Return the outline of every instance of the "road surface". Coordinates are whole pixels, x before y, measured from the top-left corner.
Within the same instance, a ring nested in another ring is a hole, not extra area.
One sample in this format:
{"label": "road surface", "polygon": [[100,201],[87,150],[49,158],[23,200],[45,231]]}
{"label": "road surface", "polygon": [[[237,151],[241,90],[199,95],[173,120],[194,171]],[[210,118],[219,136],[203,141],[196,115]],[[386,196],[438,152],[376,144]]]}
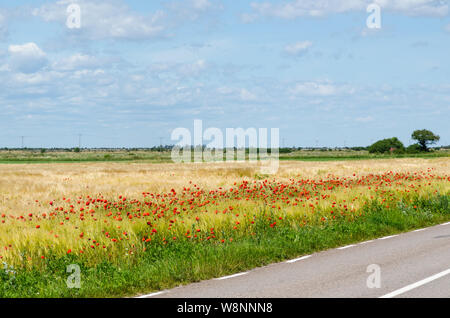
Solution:
{"label": "road surface", "polygon": [[280,263],[270,265],[234,275],[214,279],[142,296],[141,298],[283,298],[305,298],[316,297],[323,298],[348,297],[352,298],[395,297],[450,297],[450,222],[428,228],[325,251]]}

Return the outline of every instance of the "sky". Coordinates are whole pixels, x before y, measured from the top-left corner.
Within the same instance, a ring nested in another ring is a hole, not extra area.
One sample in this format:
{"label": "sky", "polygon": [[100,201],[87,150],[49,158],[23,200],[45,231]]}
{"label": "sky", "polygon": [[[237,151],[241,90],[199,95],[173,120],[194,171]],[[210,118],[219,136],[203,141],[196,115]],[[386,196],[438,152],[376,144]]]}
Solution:
{"label": "sky", "polygon": [[[397,136],[406,146],[412,143],[411,134],[415,129],[429,129],[442,137],[438,145],[450,145],[450,21],[448,0],[288,0],[280,1],[258,0],[186,0],[144,1],[104,0],[52,1],[0,0],[0,147],[20,147],[23,139],[25,147],[78,147],[80,133],[83,147],[150,147],[161,144],[174,144],[170,136],[176,128],[184,127],[193,131],[194,120],[202,120],[204,129],[215,126],[225,132],[225,128],[280,128],[280,146],[325,146],[329,147],[366,146],[380,139]],[[367,8],[373,2],[381,8],[381,26],[376,29],[368,28],[366,21],[371,14]],[[69,27],[67,7],[76,3],[80,9],[79,28]]]}

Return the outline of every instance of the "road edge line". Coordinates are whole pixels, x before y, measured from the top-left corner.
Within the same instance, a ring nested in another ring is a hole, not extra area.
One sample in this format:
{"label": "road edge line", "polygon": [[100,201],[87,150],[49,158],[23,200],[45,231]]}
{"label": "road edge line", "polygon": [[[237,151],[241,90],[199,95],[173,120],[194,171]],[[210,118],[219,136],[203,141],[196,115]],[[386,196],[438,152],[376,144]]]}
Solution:
{"label": "road edge line", "polygon": [[408,285],[404,287],[382,296],[378,298],[392,298],[399,295],[403,294],[409,291],[421,286],[447,275],[450,274],[450,269],[448,269],[444,271],[436,274],[424,279],[412,284]]}

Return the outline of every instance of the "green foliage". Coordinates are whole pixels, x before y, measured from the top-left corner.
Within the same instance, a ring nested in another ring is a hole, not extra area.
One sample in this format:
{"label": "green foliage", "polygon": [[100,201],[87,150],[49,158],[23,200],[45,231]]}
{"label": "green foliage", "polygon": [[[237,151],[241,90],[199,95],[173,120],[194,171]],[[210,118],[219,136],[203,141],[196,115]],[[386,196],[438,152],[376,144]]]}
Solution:
{"label": "green foliage", "polygon": [[397,154],[399,153],[403,153],[405,149],[403,144],[398,138],[394,137],[392,138],[391,138],[380,140],[368,147],[369,153],[387,153],[392,152]]}
{"label": "green foliage", "polygon": [[411,138],[414,140],[418,141],[418,143],[423,151],[429,151],[429,146],[433,144],[434,144],[440,140],[440,136],[436,135],[432,132],[428,130],[424,129],[422,130],[417,130],[413,132]]}
{"label": "green foliage", "polygon": [[422,152],[422,147],[418,144],[413,144],[409,146],[406,149],[406,153],[411,154],[417,154]]}
{"label": "green foliage", "polygon": [[279,148],[279,153],[281,154],[292,153],[292,149],[290,148]]}
{"label": "green foliage", "polygon": [[80,153],[80,151],[81,151],[79,147],[76,147],[72,150],[76,153]]}

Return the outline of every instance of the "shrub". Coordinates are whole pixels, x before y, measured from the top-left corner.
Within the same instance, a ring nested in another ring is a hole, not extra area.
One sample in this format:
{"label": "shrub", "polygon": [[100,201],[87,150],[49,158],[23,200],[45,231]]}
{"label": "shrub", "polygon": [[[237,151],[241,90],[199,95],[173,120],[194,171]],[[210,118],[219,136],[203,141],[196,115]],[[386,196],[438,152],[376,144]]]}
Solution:
{"label": "shrub", "polygon": [[398,138],[394,137],[392,138],[391,138],[380,140],[368,147],[369,153],[386,153],[390,152],[397,153],[403,153],[405,148],[403,144]]}
{"label": "shrub", "polygon": [[420,145],[418,144],[413,144],[411,145],[406,148],[406,152],[409,154],[416,154],[422,152],[422,149]]}

